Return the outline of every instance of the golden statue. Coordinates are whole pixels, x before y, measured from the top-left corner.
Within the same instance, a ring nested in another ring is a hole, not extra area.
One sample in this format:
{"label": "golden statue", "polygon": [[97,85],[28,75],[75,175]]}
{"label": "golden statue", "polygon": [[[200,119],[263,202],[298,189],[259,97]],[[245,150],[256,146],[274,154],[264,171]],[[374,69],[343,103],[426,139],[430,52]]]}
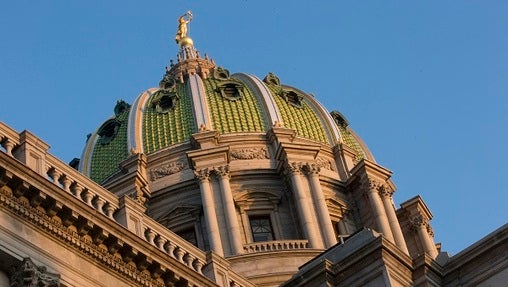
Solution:
{"label": "golden statue", "polygon": [[182,39],[187,37],[187,34],[188,30],[187,25],[192,19],[192,15],[191,11],[187,11],[186,13],[179,17],[178,21],[179,23],[178,29],[176,34],[175,39],[176,43],[178,44]]}

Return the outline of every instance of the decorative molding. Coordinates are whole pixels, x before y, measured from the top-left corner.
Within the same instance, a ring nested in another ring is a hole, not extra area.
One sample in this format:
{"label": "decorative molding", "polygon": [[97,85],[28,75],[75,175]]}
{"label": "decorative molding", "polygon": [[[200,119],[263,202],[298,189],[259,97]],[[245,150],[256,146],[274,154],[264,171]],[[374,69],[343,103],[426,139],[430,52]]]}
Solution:
{"label": "decorative molding", "polygon": [[10,286],[13,287],[36,286],[47,287],[60,287],[60,275],[58,274],[48,272],[46,266],[36,266],[30,258],[24,258],[20,266],[16,268],[10,279]]}
{"label": "decorative molding", "polygon": [[235,149],[230,152],[231,158],[233,160],[242,160],[261,159],[268,159],[270,158],[268,152],[266,148],[244,148],[242,149]]}
{"label": "decorative molding", "polygon": [[175,162],[171,162],[166,165],[157,168],[153,168],[151,171],[151,176],[152,180],[156,180],[179,172],[185,168],[185,163],[181,161],[173,161]]}
{"label": "decorative molding", "polygon": [[54,238],[62,241],[70,248],[75,248],[93,259],[106,265],[112,270],[114,270],[123,276],[138,283],[141,286],[164,286],[164,284],[152,278],[152,276],[140,270],[135,266],[114,254],[90,240],[62,224],[58,221],[49,217],[45,212],[37,208],[32,207],[28,204],[10,194],[6,191],[0,189],[0,206],[2,206],[18,216],[51,234]]}

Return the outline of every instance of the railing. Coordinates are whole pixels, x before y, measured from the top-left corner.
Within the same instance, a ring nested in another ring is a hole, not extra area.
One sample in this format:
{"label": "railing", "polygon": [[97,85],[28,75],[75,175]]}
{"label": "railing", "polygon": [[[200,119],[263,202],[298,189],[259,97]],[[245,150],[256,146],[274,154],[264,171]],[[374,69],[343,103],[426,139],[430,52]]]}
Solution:
{"label": "railing", "polygon": [[145,240],[156,247],[200,274],[203,274],[202,269],[206,262],[206,253],[193,245],[159,224],[152,220],[143,220],[143,227]]}
{"label": "railing", "polygon": [[119,201],[116,196],[88,178],[50,154],[47,154],[45,158],[46,167],[45,168],[47,175],[54,184],[59,186],[64,190],[72,194],[77,198],[81,200],[98,211],[113,219],[113,215],[119,207]]}
{"label": "railing", "polygon": [[270,252],[289,250],[302,249],[308,249],[309,245],[308,240],[281,240],[277,241],[273,241],[259,242],[244,245],[244,252],[247,253]]}
{"label": "railing", "polygon": [[[38,172],[65,191],[70,193],[96,210],[112,219],[115,212],[119,207],[119,201],[117,197],[99,185],[52,155],[45,151],[39,150],[40,155],[43,166]],[[27,165],[29,160],[26,155],[24,156],[17,155],[15,150],[23,144],[22,137],[14,130],[0,121],[0,144],[6,154],[15,158]],[[24,141],[33,146],[43,146],[42,141],[26,131],[22,133]]]}
{"label": "railing", "polygon": [[20,138],[17,132],[6,125],[2,122],[0,122],[0,144],[6,154],[12,156],[12,151],[15,147],[19,145]]}

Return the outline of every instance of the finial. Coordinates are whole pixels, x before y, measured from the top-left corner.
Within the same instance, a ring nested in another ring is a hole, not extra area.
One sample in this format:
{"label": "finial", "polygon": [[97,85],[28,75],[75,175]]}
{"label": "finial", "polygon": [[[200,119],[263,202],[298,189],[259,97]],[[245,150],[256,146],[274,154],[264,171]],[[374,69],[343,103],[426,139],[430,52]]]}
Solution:
{"label": "finial", "polygon": [[186,13],[180,16],[178,20],[179,24],[177,32],[175,38],[176,43],[180,45],[181,46],[192,46],[193,42],[191,38],[187,37],[188,29],[187,24],[189,24],[192,20],[193,15],[192,15],[191,11],[187,11]]}

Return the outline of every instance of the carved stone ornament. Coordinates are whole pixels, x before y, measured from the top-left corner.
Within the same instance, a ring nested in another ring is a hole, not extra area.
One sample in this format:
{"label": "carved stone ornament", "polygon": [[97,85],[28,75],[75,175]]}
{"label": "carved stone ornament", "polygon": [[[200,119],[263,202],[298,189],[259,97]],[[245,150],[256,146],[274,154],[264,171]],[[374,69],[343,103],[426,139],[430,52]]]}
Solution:
{"label": "carved stone ornament", "polygon": [[230,167],[226,165],[224,166],[214,167],[213,169],[213,173],[216,175],[220,177],[229,177],[230,173],[229,168]]}
{"label": "carved stone ornament", "polygon": [[278,77],[274,74],[270,72],[269,72],[262,81],[265,82],[265,83],[277,86],[280,86],[280,81]]}
{"label": "carved stone ornament", "polygon": [[147,199],[143,193],[144,192],[139,191],[135,191],[127,195],[139,204],[143,206],[144,206],[147,200]]}
{"label": "carved stone ornament", "polygon": [[242,160],[261,159],[269,159],[269,157],[268,152],[266,148],[244,148],[242,149],[235,149],[230,152],[231,158],[233,160]]}
{"label": "carved stone ornament", "polygon": [[290,174],[299,174],[302,172],[303,164],[304,163],[298,162],[288,162],[285,167],[286,172]]}
{"label": "carved stone ornament", "polygon": [[46,267],[42,266],[38,266],[34,264],[30,258],[24,258],[22,264],[17,268],[13,274],[10,279],[10,286],[13,287],[56,287],[60,286],[60,275],[53,273],[48,273]]}
{"label": "carved stone ornament", "polygon": [[371,191],[379,191],[383,187],[384,183],[378,180],[372,179],[373,178],[368,178],[364,183],[367,189]]}
{"label": "carved stone ornament", "polygon": [[226,80],[230,78],[230,74],[228,70],[222,67],[216,67],[213,71],[213,78],[221,80]]}
{"label": "carved stone ornament", "polygon": [[332,162],[330,160],[321,158],[317,158],[316,163],[319,167],[324,168],[329,170],[334,171],[334,168]]}
{"label": "carved stone ornament", "polygon": [[384,184],[380,186],[378,190],[379,194],[382,198],[388,198],[393,196],[394,191],[388,184]]}
{"label": "carved stone ornament", "polygon": [[304,165],[303,164],[302,169],[305,173],[310,175],[315,174],[319,174],[321,167],[316,163],[308,163]]}
{"label": "carved stone ornament", "polygon": [[210,170],[209,170],[206,168],[198,170],[194,170],[194,174],[196,178],[200,181],[208,180],[210,176]]}
{"label": "carved stone ornament", "polygon": [[178,172],[179,172],[185,168],[185,163],[181,161],[175,161],[168,163],[168,164],[151,170],[151,176],[152,180],[156,180],[160,178],[174,174]]}
{"label": "carved stone ornament", "polygon": [[421,215],[417,215],[411,218],[410,217],[411,228],[415,230],[419,229],[421,226],[425,226],[426,228],[429,226],[428,223],[428,219],[425,218]]}
{"label": "carved stone ornament", "polygon": [[429,223],[428,225],[427,223],[427,233],[432,237],[434,237],[434,233],[432,228]]}

